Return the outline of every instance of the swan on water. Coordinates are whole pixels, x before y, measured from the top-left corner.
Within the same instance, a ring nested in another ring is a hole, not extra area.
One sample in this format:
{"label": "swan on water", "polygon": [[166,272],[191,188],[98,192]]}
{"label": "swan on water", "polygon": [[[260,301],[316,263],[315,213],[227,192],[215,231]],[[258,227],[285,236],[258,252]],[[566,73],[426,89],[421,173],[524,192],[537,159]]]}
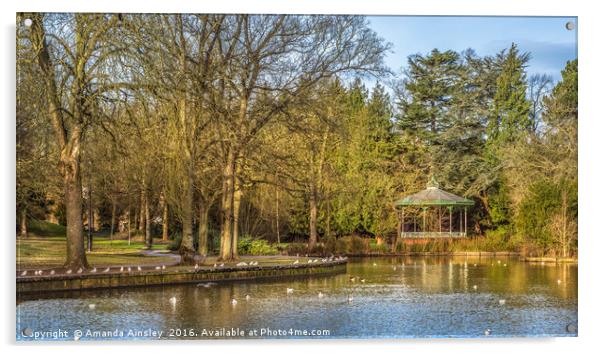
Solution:
{"label": "swan on water", "polygon": [[323,298],[324,296],[322,292],[320,291],[318,294],[318,298]]}
{"label": "swan on water", "polygon": [[287,288],[286,291],[287,294],[292,294],[294,291],[294,289],[292,288]]}
{"label": "swan on water", "polygon": [[476,290],[477,290],[478,286],[477,285],[473,285],[473,289]]}
{"label": "swan on water", "polygon": [[232,305],[237,305],[237,303],[238,303],[236,299],[232,299],[231,302]]}
{"label": "swan on water", "polygon": [[169,300],[170,303],[175,306],[177,302],[177,300],[175,296],[172,296]]}
{"label": "swan on water", "polygon": [[96,306],[95,304],[90,304],[88,305],[89,309],[94,310]]}
{"label": "swan on water", "polygon": [[352,295],[348,295],[347,300],[348,304],[349,303],[353,302],[353,297]]}
{"label": "swan on water", "polygon": [[505,299],[500,299],[499,302],[500,305],[505,305],[506,301]]}
{"label": "swan on water", "polygon": [[487,336],[489,336],[491,333],[492,332],[491,329],[487,329],[484,331],[484,335]]}

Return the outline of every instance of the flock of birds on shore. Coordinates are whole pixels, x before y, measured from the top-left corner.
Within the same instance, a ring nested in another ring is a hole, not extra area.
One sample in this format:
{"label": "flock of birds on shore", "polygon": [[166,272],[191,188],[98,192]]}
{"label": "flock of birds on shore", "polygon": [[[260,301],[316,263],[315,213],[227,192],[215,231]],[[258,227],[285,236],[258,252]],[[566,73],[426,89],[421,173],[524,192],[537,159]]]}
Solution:
{"label": "flock of birds on shore", "polygon": [[[108,267],[101,271],[95,267],[89,270],[80,267],[76,270],[70,269],[65,270],[63,274],[67,275],[89,273],[93,274],[98,273],[108,273],[112,270],[122,273],[126,272],[130,273],[134,270],[139,272],[144,271],[142,267],[139,265],[134,267],[132,266]],[[36,270],[30,273],[30,270],[25,270],[21,271],[20,276],[24,277],[27,276],[58,275],[57,271],[53,269],[48,271],[41,269],[43,270]],[[348,257],[338,257],[333,256],[319,259],[311,259],[307,260],[307,264],[317,263],[319,262],[326,263],[336,261],[346,260]],[[260,266],[258,261],[251,261],[249,262],[239,262],[234,266],[238,267]],[[167,269],[165,265],[154,266],[154,270],[162,271]],[[214,263],[212,268],[224,268],[226,263],[219,263],[221,264]],[[202,268],[199,264],[194,264],[194,270],[196,271]],[[296,260],[292,261],[292,265],[301,264],[297,258]]]}

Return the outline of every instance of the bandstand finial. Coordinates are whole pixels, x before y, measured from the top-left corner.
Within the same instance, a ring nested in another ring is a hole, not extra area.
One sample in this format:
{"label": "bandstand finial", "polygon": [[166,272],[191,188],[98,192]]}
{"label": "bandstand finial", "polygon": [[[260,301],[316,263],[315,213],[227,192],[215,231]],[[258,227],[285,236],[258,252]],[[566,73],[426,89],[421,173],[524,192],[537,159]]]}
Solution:
{"label": "bandstand finial", "polygon": [[435,189],[439,188],[439,184],[436,180],[434,175],[432,175],[429,181],[428,183],[427,181],[427,189]]}

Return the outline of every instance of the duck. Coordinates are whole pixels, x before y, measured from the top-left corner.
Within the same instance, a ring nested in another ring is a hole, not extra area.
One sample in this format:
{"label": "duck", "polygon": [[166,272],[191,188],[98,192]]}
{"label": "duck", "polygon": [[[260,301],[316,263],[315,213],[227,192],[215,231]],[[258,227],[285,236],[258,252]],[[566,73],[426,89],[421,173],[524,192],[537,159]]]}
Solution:
{"label": "duck", "polygon": [[177,298],[174,296],[172,296],[169,300],[170,303],[175,306],[177,302]]}
{"label": "duck", "polygon": [[287,288],[286,291],[287,294],[292,294],[294,291],[294,289],[292,288]]}

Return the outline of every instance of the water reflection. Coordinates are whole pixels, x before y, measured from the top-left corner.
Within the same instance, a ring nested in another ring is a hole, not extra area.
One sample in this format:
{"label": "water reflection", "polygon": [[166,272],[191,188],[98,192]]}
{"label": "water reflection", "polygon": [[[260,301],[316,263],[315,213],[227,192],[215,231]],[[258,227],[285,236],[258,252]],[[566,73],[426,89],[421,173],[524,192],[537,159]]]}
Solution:
{"label": "water reflection", "polygon": [[[287,280],[219,283],[213,286],[190,285],[61,294],[44,299],[20,298],[17,309],[17,338],[26,339],[21,333],[26,327],[38,331],[88,329],[106,331],[122,328],[162,330],[166,334],[172,329],[194,329],[197,333],[203,329],[234,328],[249,331],[259,329],[328,330],[328,337],[374,337],[483,336],[485,329],[491,329],[491,336],[563,336],[576,334],[567,332],[567,325],[577,323],[577,266],[566,264],[542,264],[524,263],[508,258],[438,257],[352,258],[346,274],[327,277],[298,278]],[[297,332],[288,332],[280,338],[303,336]],[[169,302],[172,297],[176,298],[175,305]],[[287,293],[287,288],[294,289],[293,293]],[[141,339],[135,336],[123,339]]]}

